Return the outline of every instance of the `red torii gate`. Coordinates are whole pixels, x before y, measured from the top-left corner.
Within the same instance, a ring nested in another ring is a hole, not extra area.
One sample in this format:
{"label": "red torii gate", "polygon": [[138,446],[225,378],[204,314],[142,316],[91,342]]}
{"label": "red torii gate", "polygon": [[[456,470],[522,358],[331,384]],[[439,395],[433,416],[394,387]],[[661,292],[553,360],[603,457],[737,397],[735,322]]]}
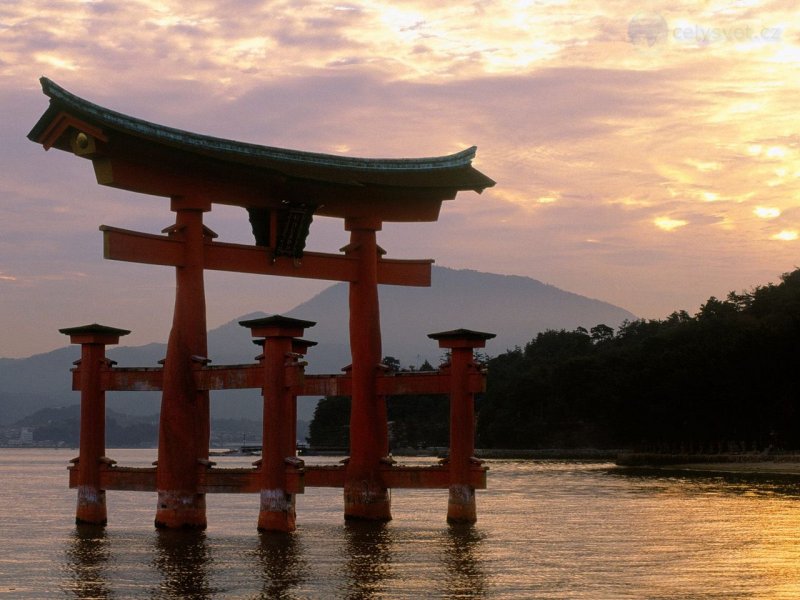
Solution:
{"label": "red torii gate", "polygon": [[[27,137],[48,149],[54,147],[91,160],[99,183],[142,193],[168,197],[177,222],[156,235],[102,226],[105,258],[175,267],[177,284],[173,322],[163,368],[116,368],[105,357],[104,348],[129,331],[95,325],[61,330],[83,348],[72,386],[81,390],[81,447],[77,465],[70,469],[70,485],[78,488],[78,522],[105,523],[105,489],[157,490],[157,527],[206,527],[205,492],[261,492],[260,530],[293,530],[295,523],[293,495],[308,485],[344,487],[345,518],[391,519],[388,489],[395,487],[449,487],[448,520],[475,521],[474,489],[485,487],[485,468],[472,458],[474,434],[473,395],[484,387],[484,378],[473,361],[472,351],[494,335],[462,329],[430,335],[451,352],[450,367],[431,374],[388,374],[383,371],[377,284],[430,286],[430,260],[388,260],[375,237],[384,222],[436,221],[443,200],[452,199],[461,190],[481,191],[495,183],[472,167],[475,147],[449,156],[415,159],[365,159],[309,153],[240,143],[164,127],[97,106],[42,78],[42,87],[51,104]],[[347,281],[350,287],[350,324],[351,368],[346,375],[304,376],[300,335],[315,323],[276,316],[241,323],[265,344],[260,364],[213,367],[208,364],[203,270],[207,269]],[[400,467],[389,461],[385,396],[406,393],[447,393],[451,395],[451,454],[446,464],[422,468]],[[264,399],[264,433],[262,459],[255,470],[217,469],[209,460],[209,389],[262,388]],[[106,390],[162,390],[157,467],[148,470],[119,467],[104,456],[104,394]],[[350,458],[343,467],[307,467],[294,456],[295,398],[300,395],[351,395]],[[215,242],[216,235],[203,225],[203,215],[216,203],[241,206],[248,211],[256,246]],[[305,252],[305,243],[313,214],[343,218],[351,242],[338,254]]]}

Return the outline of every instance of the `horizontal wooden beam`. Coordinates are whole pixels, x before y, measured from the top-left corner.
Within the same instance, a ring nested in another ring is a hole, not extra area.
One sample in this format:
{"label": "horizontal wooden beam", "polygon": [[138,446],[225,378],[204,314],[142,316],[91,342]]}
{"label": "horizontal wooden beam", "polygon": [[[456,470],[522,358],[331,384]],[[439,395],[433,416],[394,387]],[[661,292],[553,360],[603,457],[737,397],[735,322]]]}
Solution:
{"label": "horizontal wooden beam", "polygon": [[449,183],[440,179],[447,173],[403,174],[401,182],[389,171],[368,183],[353,178],[353,173],[343,173],[336,169],[325,169],[324,181],[319,179],[320,172],[313,165],[296,163],[290,169],[285,162],[278,172],[265,166],[226,163],[211,159],[206,160],[195,154],[188,164],[185,156],[176,156],[172,148],[155,146],[147,140],[127,136],[112,140],[113,148],[107,146],[91,156],[96,179],[99,184],[155,196],[203,198],[210,203],[253,208],[281,208],[284,202],[309,202],[316,205],[315,215],[337,218],[377,218],[384,222],[433,222],[438,220],[442,202],[454,198],[461,189],[482,189],[487,183],[475,182],[477,187],[460,185],[451,179]]}
{"label": "horizontal wooden beam", "polygon": [[[450,471],[448,465],[423,466],[385,465],[380,468],[380,475],[383,482],[388,488],[401,489],[447,489],[450,485]],[[346,466],[342,465],[315,465],[304,467],[306,487],[343,487],[345,482]],[[469,469],[469,485],[476,489],[487,489],[487,467],[475,465]]]}
{"label": "horizontal wooden beam", "polygon": [[[207,240],[204,249],[204,265],[206,269],[213,270],[347,282],[357,281],[357,259],[341,254],[304,252],[301,260],[288,257],[272,257],[268,248],[256,246],[218,242]],[[100,229],[104,237],[104,259],[178,267],[184,264],[183,243],[179,240],[163,235],[142,233],[103,225]],[[378,284],[425,287],[430,286],[432,260],[378,259]]]}
{"label": "horizontal wooden beam", "polygon": [[[197,390],[261,389],[264,384],[263,367],[258,363],[249,364],[196,367],[193,372]],[[450,393],[451,377],[448,372],[411,372],[381,375],[377,377],[377,394],[385,396],[421,395],[446,395]],[[132,368],[115,367],[101,372],[101,388],[105,391],[130,391],[134,392],[159,391],[163,388],[163,367]],[[349,375],[307,374],[300,377],[294,392],[299,396],[350,396],[352,392],[352,381]],[[486,377],[478,372],[468,374],[467,391],[471,393],[480,393],[485,391]],[[80,391],[80,378],[79,369],[72,369],[72,390]]]}
{"label": "horizontal wooden beam", "polygon": [[163,368],[159,367],[153,367],[151,368],[116,368],[102,372],[101,379],[101,385],[103,390],[108,391],[160,391],[163,387]]}
{"label": "horizontal wooden beam", "polygon": [[[200,472],[198,489],[203,493],[257,493],[261,490],[263,478],[259,470],[243,468],[238,469],[228,468],[211,468]],[[294,467],[287,466],[285,472],[287,493],[300,494],[304,492],[305,484],[303,471]]]}
{"label": "horizontal wooden beam", "polygon": [[230,365],[208,366],[198,369],[193,372],[197,389],[204,390],[249,389],[258,389],[263,387],[264,373],[264,367],[259,364],[244,364],[242,365]]}
{"label": "horizontal wooden beam", "polygon": [[420,287],[431,287],[431,268],[434,261],[430,259],[382,259],[378,260],[377,270],[378,280],[378,284]]}
{"label": "horizontal wooden beam", "polygon": [[304,467],[305,475],[305,482],[307,487],[321,487],[344,488],[346,470],[344,465],[314,465]]}
{"label": "horizontal wooden beam", "polygon": [[[377,394],[385,396],[395,396],[429,394],[434,395],[449,395],[451,387],[451,378],[450,373],[435,372],[405,372],[380,375],[376,378]],[[301,395],[314,396],[350,396],[352,392],[352,383],[349,375],[329,375],[316,374],[305,375]],[[485,391],[485,376],[478,372],[469,374],[467,385],[467,391],[471,393],[479,393]]]}
{"label": "horizontal wooden beam", "polygon": [[[254,468],[229,468],[223,469],[203,467],[198,473],[198,493],[258,493],[261,488],[261,475],[259,470]],[[124,491],[156,491],[156,467],[129,467],[103,466],[100,471],[100,488],[105,490]],[[287,466],[286,473],[286,492],[291,493],[304,493],[304,474],[302,470]],[[78,467],[69,467],[69,488],[78,488]]]}
{"label": "horizontal wooden beam", "polygon": [[101,225],[100,229],[103,233],[103,254],[105,259],[139,263],[178,267],[183,265],[183,243],[163,235],[150,234],[127,230]]}
{"label": "horizontal wooden beam", "polygon": [[[450,473],[448,465],[412,466],[384,465],[379,471],[384,484],[389,488],[424,489],[447,489],[450,484]],[[198,471],[198,492],[203,493],[258,493],[261,488],[261,474],[257,468],[203,468]],[[103,490],[156,492],[156,467],[129,467],[103,466],[100,471],[100,486]],[[286,466],[286,492],[291,493],[303,493],[306,487],[344,487],[346,465],[315,465],[298,469]],[[487,468],[476,465],[469,470],[469,485],[476,489],[485,489]],[[69,470],[69,488],[78,487],[78,466],[71,466]]]}
{"label": "horizontal wooden beam", "polygon": [[299,395],[314,396],[350,396],[352,392],[352,381],[350,375],[305,374],[303,384],[303,393]]}
{"label": "horizontal wooden beam", "polygon": [[288,257],[271,257],[269,249],[263,247],[217,242],[207,242],[204,249],[205,253],[204,265],[206,269],[235,272],[347,282],[355,281],[357,277],[357,263],[355,259],[343,255],[311,252],[304,252],[301,260]]}

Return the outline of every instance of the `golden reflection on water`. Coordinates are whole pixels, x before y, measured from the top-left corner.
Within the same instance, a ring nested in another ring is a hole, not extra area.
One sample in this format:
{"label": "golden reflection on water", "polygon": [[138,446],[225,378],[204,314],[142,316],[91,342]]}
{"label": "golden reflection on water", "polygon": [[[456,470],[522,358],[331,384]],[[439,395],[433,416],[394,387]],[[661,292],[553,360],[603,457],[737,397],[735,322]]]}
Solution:
{"label": "golden reflection on water", "polygon": [[212,598],[217,590],[211,585],[209,572],[214,568],[214,559],[208,545],[205,532],[194,530],[172,530],[160,529],[155,532],[155,543],[153,565],[162,575],[162,581],[153,592],[153,597],[192,598]]}
{"label": "golden reflection on water", "polygon": [[4,468],[0,499],[7,507],[0,524],[0,572],[0,592],[10,590],[13,598],[327,598],[369,599],[430,597],[601,600],[667,599],[672,600],[795,600],[800,597],[800,479],[698,477],[683,473],[642,473],[614,470],[611,465],[557,462],[491,461],[490,488],[478,495],[479,522],[473,527],[448,527],[444,522],[446,495],[424,490],[396,493],[393,498],[394,521],[383,525],[343,521],[341,492],[311,490],[298,508],[298,531],[288,535],[258,534],[255,529],[258,508],[249,495],[223,495],[212,502],[207,532],[153,530],[152,498],[140,493],[109,494],[109,526],[105,528],[74,527],[74,493],[65,487],[62,455],[23,464],[17,456]]}
{"label": "golden reflection on water", "polygon": [[[359,600],[394,597],[390,590],[398,577],[412,577],[413,573],[403,572],[395,546],[400,542],[388,524],[354,521],[345,523],[341,531],[343,544],[339,547],[334,540],[330,550],[343,549],[343,561],[334,576],[324,582],[312,582],[309,595],[302,591],[313,570],[306,557],[298,534],[265,533],[257,534],[258,546],[242,553],[250,583],[260,581],[260,591],[245,597],[264,599],[282,598],[331,597]],[[205,532],[190,530],[155,530],[150,537],[152,548],[139,548],[143,556],[150,556],[147,583],[140,581],[129,590],[132,597],[209,599],[228,595],[213,582],[228,565],[216,558]],[[113,540],[103,528],[80,526],[75,529],[65,551],[71,582],[65,586],[70,596],[83,599],[119,597],[114,591],[114,574],[108,565],[115,562],[114,555],[126,552],[126,540]],[[433,550],[433,556],[417,557],[426,560],[437,558],[446,577],[437,587],[447,590],[447,598],[485,598],[488,590],[488,578],[481,554],[483,535],[471,526],[449,526],[434,535],[428,551]],[[417,575],[420,593],[433,592],[425,578]]]}
{"label": "golden reflection on water", "polygon": [[488,575],[485,570],[481,546],[484,535],[473,526],[467,525],[451,525],[447,530],[443,546],[442,559],[445,567],[447,588],[450,592],[452,598],[484,598],[488,590]]}
{"label": "golden reflection on water", "polygon": [[303,550],[296,535],[283,533],[259,533],[259,544],[255,552],[256,562],[253,567],[254,575],[261,580],[261,588],[259,598],[267,599],[291,597],[290,592],[299,586],[306,580],[309,569],[308,563],[303,554]]}
{"label": "golden reflection on water", "polygon": [[[648,589],[651,598],[703,598],[769,600],[800,598],[800,487],[796,479],[733,475],[711,476],[683,472],[672,476],[655,472],[643,477],[623,475],[622,479],[640,499],[627,521],[629,529],[620,540],[631,545],[631,583],[636,588]],[[640,568],[649,563],[651,569]],[[686,590],[696,590],[688,595]]]}
{"label": "golden reflection on water", "polygon": [[70,587],[78,598],[110,598],[112,594],[107,578],[106,569],[110,554],[110,550],[105,528],[91,525],[81,525],[76,527],[69,541],[65,552],[68,570],[72,578],[72,583]]}
{"label": "golden reflection on water", "polygon": [[386,524],[363,521],[346,521],[345,526],[345,546],[346,556],[345,571],[347,575],[347,598],[357,599],[366,598],[372,598],[384,593],[387,580],[392,577],[392,540]]}
{"label": "golden reflection on water", "polygon": [[[800,516],[796,499],[789,500],[773,496],[763,509],[753,514],[749,521],[748,530],[737,532],[737,542],[742,549],[738,569],[742,570],[746,569],[762,580],[762,589],[759,594],[752,597],[767,600],[775,598],[800,598],[800,546],[797,533],[800,529]],[[723,534],[729,529],[720,519],[716,524]],[[753,495],[748,495],[747,500],[754,500]]]}

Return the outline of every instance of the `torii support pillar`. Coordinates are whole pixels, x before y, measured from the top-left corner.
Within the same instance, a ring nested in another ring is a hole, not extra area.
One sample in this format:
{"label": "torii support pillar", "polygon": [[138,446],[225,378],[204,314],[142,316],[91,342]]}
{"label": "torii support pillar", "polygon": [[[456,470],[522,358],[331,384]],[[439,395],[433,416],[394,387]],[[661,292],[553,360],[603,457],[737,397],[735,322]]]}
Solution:
{"label": "torii support pillar", "polygon": [[195,368],[207,362],[207,336],[203,270],[205,239],[216,236],[203,226],[203,213],[211,209],[210,202],[186,197],[172,197],[171,207],[176,213],[176,224],[166,230],[172,238],[183,242],[181,260],[176,269],[176,295],[172,328],[170,333],[164,367],[162,399],[160,416],[157,473],[158,496],[155,525],[160,528],[195,528],[202,529],[206,528],[205,495],[198,492],[199,470],[207,468],[210,431],[209,402],[209,391],[196,389],[192,373]]}
{"label": "torii support pillar", "polygon": [[447,519],[448,523],[473,523],[477,520],[475,496],[475,488],[470,485],[470,470],[477,461],[473,456],[475,431],[474,394],[470,392],[467,383],[471,371],[477,370],[473,355],[473,349],[485,347],[486,340],[494,338],[496,334],[460,329],[432,334],[427,337],[439,341],[439,347],[449,349],[451,353],[450,360],[451,381],[450,400],[450,439],[449,466],[450,480]]}
{"label": "torii support pillar", "polygon": [[[295,360],[289,362],[294,368],[288,371],[295,379],[292,386],[291,397],[289,406],[291,413],[289,418],[291,435],[289,442],[290,456],[296,457],[297,451],[297,422],[298,394],[304,381],[305,373],[305,367],[308,363],[301,359],[307,354],[310,347],[316,346],[317,342],[300,338],[292,338],[291,350]],[[298,466],[303,466],[304,462],[298,458],[297,462]]]}
{"label": "torii support pillar", "polygon": [[350,244],[344,248],[347,255],[358,260],[358,278],[350,283],[349,294],[350,323],[349,327],[352,364],[352,384],[350,430],[350,454],[346,469],[344,489],[345,519],[357,519],[387,521],[391,519],[390,494],[382,479],[380,468],[383,460],[388,454],[388,428],[385,398],[377,394],[377,378],[382,357],[378,289],[378,258],[381,251],[377,245],[376,232],[382,228],[381,220],[372,218],[348,218],[345,222],[346,229],[351,232]]}
{"label": "torii support pillar", "polygon": [[[287,420],[290,425],[291,436],[286,439],[288,456],[295,456],[297,449],[297,441],[296,437],[297,425],[297,396],[305,374],[305,366],[308,364],[300,358],[306,355],[310,347],[316,346],[319,342],[298,338],[292,338],[291,343],[291,352],[297,360],[287,360],[288,367],[286,372],[290,377],[295,379],[295,385],[291,385],[292,390],[289,405],[291,413]],[[253,339],[253,343],[257,345],[263,349],[265,344],[265,338]],[[255,358],[263,366],[265,355],[263,352]],[[302,465],[302,460],[298,460],[297,465]]]}
{"label": "torii support pillar", "polygon": [[76,514],[76,524],[106,525],[107,521],[105,490],[101,489],[100,466],[105,459],[105,394],[101,382],[101,372],[109,368],[109,362],[105,355],[105,345],[119,344],[119,338],[130,333],[130,331],[95,324],[79,327],[60,329],[61,333],[69,336],[71,344],[81,344],[81,358],[78,364],[78,373],[81,391],[79,452],[77,468],[77,484],[78,494]]}
{"label": "torii support pillar", "polygon": [[295,497],[288,489],[287,470],[296,470],[303,464],[295,459],[296,438],[296,424],[292,407],[296,399],[296,381],[301,365],[293,351],[293,339],[302,336],[304,329],[316,323],[276,315],[269,317],[239,322],[243,326],[249,328],[253,337],[264,338],[264,352],[262,364],[264,371],[263,404],[262,455],[260,467],[260,505],[257,530],[289,532],[296,529]]}

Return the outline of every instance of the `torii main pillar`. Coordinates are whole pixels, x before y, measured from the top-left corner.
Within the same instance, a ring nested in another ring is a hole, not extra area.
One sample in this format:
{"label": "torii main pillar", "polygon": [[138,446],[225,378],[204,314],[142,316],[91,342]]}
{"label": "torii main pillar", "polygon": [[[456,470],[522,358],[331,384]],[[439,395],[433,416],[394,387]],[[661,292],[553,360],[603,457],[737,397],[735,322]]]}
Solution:
{"label": "torii main pillar", "polygon": [[350,455],[346,470],[346,479],[344,489],[345,519],[391,520],[390,495],[380,475],[381,459],[388,455],[388,429],[385,398],[377,394],[377,377],[382,356],[377,271],[379,252],[375,235],[382,225],[380,220],[372,218],[350,218],[345,220],[345,227],[351,234],[350,243],[345,249],[347,255],[356,257],[358,262],[358,278],[349,284],[350,338],[352,365],[352,386],[350,428]]}
{"label": "torii main pillar", "polygon": [[194,364],[205,361],[207,351],[206,312],[204,286],[204,240],[212,235],[203,225],[203,213],[211,209],[211,204],[200,199],[173,196],[170,207],[176,214],[176,225],[168,230],[169,236],[182,242],[183,255],[180,265],[176,266],[176,292],[173,321],[164,364],[163,388],[159,429],[157,484],[158,494],[155,527],[174,528],[206,528],[205,495],[198,492],[198,471],[207,466],[210,433],[209,410],[209,391],[196,389],[192,375]]}

